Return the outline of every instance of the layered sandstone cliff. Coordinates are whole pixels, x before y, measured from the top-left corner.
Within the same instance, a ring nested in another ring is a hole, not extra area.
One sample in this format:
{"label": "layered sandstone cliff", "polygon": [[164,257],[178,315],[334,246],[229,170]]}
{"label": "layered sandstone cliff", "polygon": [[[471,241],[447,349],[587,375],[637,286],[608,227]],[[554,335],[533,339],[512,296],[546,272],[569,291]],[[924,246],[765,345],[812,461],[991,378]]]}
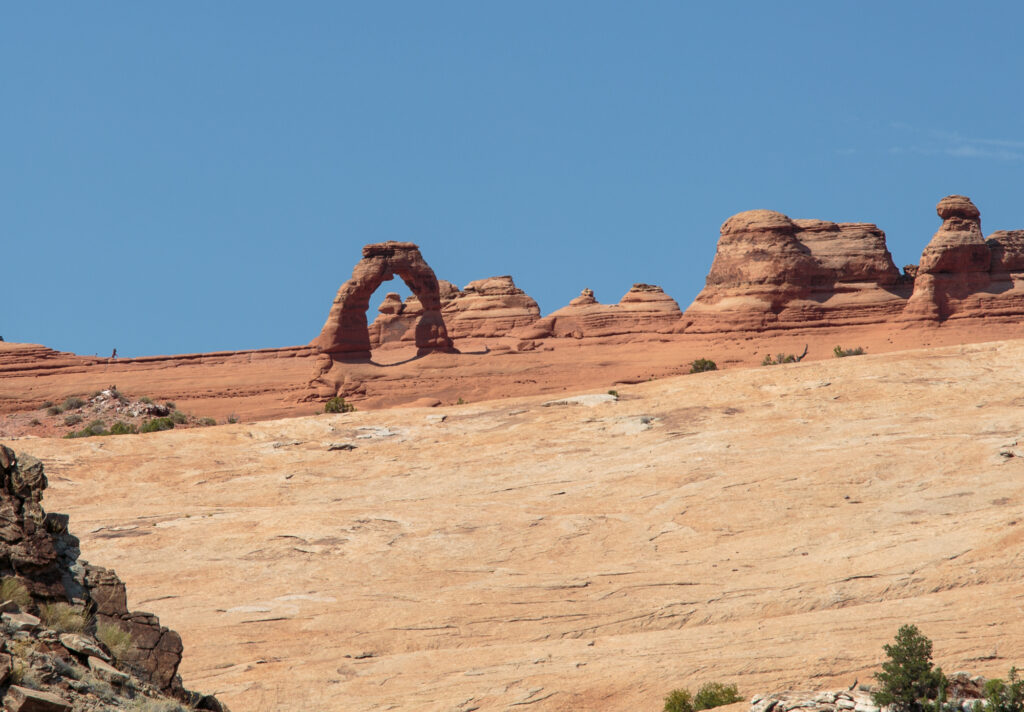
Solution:
{"label": "layered sandstone cliff", "polygon": [[778,329],[807,326],[837,326],[880,322],[899,314],[912,289],[894,264],[885,243],[885,234],[871,223],[836,223],[819,220],[793,220],[777,211],[755,210],[736,214],[723,224],[716,254],[704,288],[684,314],[679,330],[700,333]]}
{"label": "layered sandstone cliff", "polygon": [[597,301],[592,290],[585,289],[566,306],[537,321],[528,327],[517,331],[516,335],[529,339],[556,337],[602,337],[638,333],[655,333],[672,329],[679,321],[681,314],[678,304],[658,286],[641,283],[636,283],[617,304],[602,304]]}

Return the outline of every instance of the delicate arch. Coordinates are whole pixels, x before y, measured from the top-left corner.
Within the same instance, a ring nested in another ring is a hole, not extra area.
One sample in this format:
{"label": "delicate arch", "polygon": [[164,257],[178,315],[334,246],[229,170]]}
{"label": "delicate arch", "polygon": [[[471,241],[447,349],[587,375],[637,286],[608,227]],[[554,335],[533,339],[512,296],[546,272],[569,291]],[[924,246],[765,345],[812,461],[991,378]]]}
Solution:
{"label": "delicate arch", "polygon": [[453,346],[441,314],[441,304],[438,279],[423,258],[417,245],[409,242],[389,241],[365,246],[362,251],[363,258],[353,270],[352,278],[343,284],[336,295],[326,322],[319,336],[312,342],[321,352],[344,358],[369,358],[371,349],[366,314],[371,296],[381,283],[400,276],[422,305],[424,311],[415,329],[415,340],[420,354],[436,351],[451,351]]}

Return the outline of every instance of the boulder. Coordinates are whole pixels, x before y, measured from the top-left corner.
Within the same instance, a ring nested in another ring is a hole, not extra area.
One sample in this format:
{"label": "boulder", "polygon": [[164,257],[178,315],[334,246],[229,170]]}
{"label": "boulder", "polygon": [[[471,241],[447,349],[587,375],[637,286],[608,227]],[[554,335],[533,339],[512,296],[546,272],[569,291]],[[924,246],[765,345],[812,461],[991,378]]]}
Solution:
{"label": "boulder", "polygon": [[128,674],[118,670],[108,663],[97,657],[88,657],[88,664],[91,671],[98,677],[112,684],[120,686],[128,682],[130,678]]}
{"label": "boulder", "polygon": [[73,706],[57,695],[47,692],[35,690],[19,686],[12,685],[4,698],[4,709],[10,712],[71,712]]}
{"label": "boulder", "polygon": [[88,638],[82,635],[70,633],[60,634],[60,641],[62,645],[70,651],[83,656],[91,656],[99,658],[105,661],[109,660],[107,654]]}

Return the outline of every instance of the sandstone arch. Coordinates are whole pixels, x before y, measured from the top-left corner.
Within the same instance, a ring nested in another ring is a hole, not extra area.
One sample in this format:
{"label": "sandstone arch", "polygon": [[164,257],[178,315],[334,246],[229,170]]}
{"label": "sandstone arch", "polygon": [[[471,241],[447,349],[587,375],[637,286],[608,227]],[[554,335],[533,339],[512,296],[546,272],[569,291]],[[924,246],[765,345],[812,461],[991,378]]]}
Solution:
{"label": "sandstone arch", "polygon": [[438,279],[423,258],[417,245],[410,242],[387,241],[383,243],[365,245],[362,250],[363,258],[355,267],[351,278],[340,287],[320,335],[311,344],[334,358],[353,359],[369,358],[371,349],[366,314],[371,296],[381,283],[393,279],[397,273],[423,305],[423,313],[415,327],[415,341],[420,355],[434,351],[452,351],[453,347],[442,316]]}

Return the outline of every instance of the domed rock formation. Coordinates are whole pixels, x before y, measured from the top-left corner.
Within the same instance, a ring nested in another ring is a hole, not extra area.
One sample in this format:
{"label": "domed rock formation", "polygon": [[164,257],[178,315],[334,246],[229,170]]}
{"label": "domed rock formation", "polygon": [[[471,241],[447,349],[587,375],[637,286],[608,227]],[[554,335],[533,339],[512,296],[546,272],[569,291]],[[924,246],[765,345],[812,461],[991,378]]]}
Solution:
{"label": "domed rock formation", "polygon": [[951,195],[940,200],[935,210],[944,221],[923,252],[913,292],[902,317],[906,321],[944,321],[951,318],[984,318],[1024,314],[1024,231],[998,231],[987,240],[982,235],[979,210],[967,196]]}
{"label": "domed rock formation", "polygon": [[657,286],[637,282],[622,298],[618,304],[602,304],[597,301],[592,290],[586,288],[566,306],[537,321],[530,326],[517,330],[516,335],[526,339],[554,337],[602,337],[638,333],[653,333],[670,330],[679,322],[681,312],[677,303]]}
{"label": "domed rock formation", "polygon": [[885,245],[885,233],[870,223],[836,223],[818,220],[795,220],[771,210],[751,210],[734,215],[722,225],[716,254],[704,288],[684,314],[679,330],[702,333],[872,323],[900,313],[910,290],[902,280]]}
{"label": "domed rock formation", "polygon": [[362,249],[363,258],[353,270],[352,278],[342,285],[337,294],[321,333],[312,343],[322,352],[336,358],[369,358],[371,346],[366,316],[370,297],[383,281],[392,280],[397,273],[418,298],[423,309],[414,329],[415,341],[421,353],[450,350],[452,346],[441,312],[441,301],[438,280],[421,255],[418,247],[414,243],[389,241],[384,243],[367,245]]}
{"label": "domed rock formation", "polygon": [[514,329],[533,323],[541,315],[537,302],[516,286],[511,276],[504,275],[473,281],[466,285],[460,294],[444,302],[442,313],[450,327],[453,338],[505,336]]}
{"label": "domed rock formation", "polygon": [[[502,337],[517,328],[531,324],[539,318],[540,312],[537,302],[516,286],[511,276],[505,275],[473,281],[460,290],[450,282],[440,280],[441,311],[450,337],[454,339],[477,337]],[[397,340],[410,341],[415,336],[411,327],[424,310],[417,296],[409,296],[399,312],[383,312],[370,327],[371,345],[375,348],[381,344]]]}

